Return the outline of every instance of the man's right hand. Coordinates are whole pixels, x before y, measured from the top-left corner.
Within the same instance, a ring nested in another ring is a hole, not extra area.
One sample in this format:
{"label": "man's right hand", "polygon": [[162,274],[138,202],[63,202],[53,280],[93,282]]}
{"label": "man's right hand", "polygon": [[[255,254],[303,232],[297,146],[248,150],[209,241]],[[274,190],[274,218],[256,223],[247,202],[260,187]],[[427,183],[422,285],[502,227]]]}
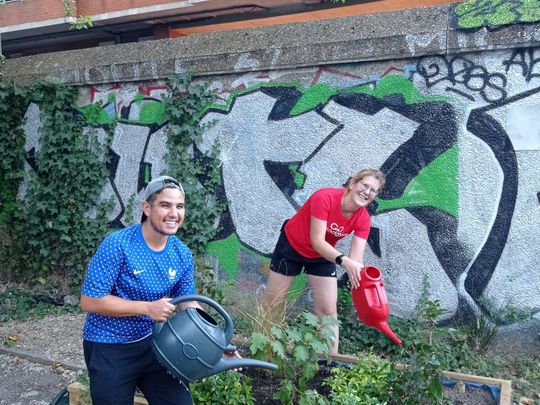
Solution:
{"label": "man's right hand", "polygon": [[148,303],[148,315],[155,321],[165,322],[175,311],[176,307],[170,303],[171,298],[163,298],[159,300],[153,301]]}

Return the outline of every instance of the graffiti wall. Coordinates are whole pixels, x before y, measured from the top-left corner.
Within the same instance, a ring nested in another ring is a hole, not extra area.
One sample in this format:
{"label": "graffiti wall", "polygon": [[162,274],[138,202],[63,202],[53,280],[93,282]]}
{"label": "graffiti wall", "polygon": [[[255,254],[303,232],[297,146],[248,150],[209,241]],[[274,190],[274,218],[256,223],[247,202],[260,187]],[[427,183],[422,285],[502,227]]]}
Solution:
{"label": "graffiti wall", "polygon": [[[220,231],[208,251],[222,277],[236,281],[237,288],[253,291],[264,287],[270,255],[284,220],[290,217],[316,188],[340,185],[364,166],[380,167],[387,174],[387,185],[371,207],[372,225],[365,262],[382,268],[393,314],[407,317],[420,297],[424,278],[429,281],[430,293],[447,311],[446,320],[465,318],[477,311],[487,313],[494,307],[540,308],[540,124],[540,49],[521,49],[449,56],[436,56],[413,60],[342,65],[211,77],[210,84],[219,91],[218,101],[205,112],[205,120],[214,121],[198,148],[203,152],[219,139],[222,195],[227,207],[220,219]],[[79,107],[99,104],[102,108],[98,126],[104,135],[113,120],[117,120],[111,152],[110,182],[103,191],[103,198],[114,196],[115,206],[110,219],[114,226],[125,226],[129,199],[138,198],[147,181],[165,170],[163,160],[167,122],[163,122],[161,96],[167,89],[158,82],[141,85],[129,84],[81,88]],[[26,127],[29,170],[32,152],[38,147],[39,105],[30,105]],[[140,218],[140,208],[136,206],[133,218]],[[346,251],[348,240],[344,240],[340,248]]]}

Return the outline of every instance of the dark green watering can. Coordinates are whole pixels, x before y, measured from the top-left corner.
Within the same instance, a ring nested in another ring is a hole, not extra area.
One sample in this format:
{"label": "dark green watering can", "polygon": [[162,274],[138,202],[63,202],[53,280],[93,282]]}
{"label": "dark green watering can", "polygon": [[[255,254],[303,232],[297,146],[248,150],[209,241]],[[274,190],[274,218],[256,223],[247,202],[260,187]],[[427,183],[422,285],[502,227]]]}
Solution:
{"label": "dark green watering can", "polygon": [[221,328],[215,320],[206,312],[198,308],[189,308],[177,312],[166,321],[154,323],[152,346],[159,361],[166,367],[169,372],[184,383],[187,384],[193,381],[208,377],[227,370],[245,367],[259,367],[276,370],[277,366],[272,363],[252,359],[240,358],[223,358],[224,352],[234,352],[236,347],[230,344],[233,336],[233,323],[230,317],[222,307],[214,301],[207,297],[198,295],[191,295],[175,298],[170,301],[173,306],[186,301],[196,301],[208,304],[216,310],[223,318],[225,322],[225,329]]}

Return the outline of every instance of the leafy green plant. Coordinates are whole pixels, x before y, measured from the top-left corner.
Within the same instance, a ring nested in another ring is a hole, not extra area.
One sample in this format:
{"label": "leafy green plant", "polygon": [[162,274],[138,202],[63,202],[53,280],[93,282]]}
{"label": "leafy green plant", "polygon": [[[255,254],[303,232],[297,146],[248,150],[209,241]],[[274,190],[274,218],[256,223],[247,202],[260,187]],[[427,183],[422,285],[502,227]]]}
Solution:
{"label": "leafy green plant", "polygon": [[75,0],[63,0],[64,13],[65,17],[69,19],[70,29],[80,30],[89,28],[93,26],[93,21],[92,17],[88,16],[81,16],[75,17],[76,13],[76,4]]}
{"label": "leafy green plant", "polygon": [[24,177],[24,161],[25,153],[24,148],[25,140],[23,128],[24,121],[24,117],[28,102],[28,97],[31,89],[15,83],[0,81],[0,122],[0,150],[2,150],[2,159],[0,159],[0,227],[6,224],[9,219],[20,207],[17,201],[16,197],[19,185]]}
{"label": "leafy green plant", "polygon": [[[392,317],[389,321],[392,328],[403,341],[403,346],[398,346],[394,344],[380,332],[363,326],[357,321],[354,325],[350,322],[345,325],[349,328],[342,329],[341,342],[347,341],[351,333],[350,327],[362,332],[354,335],[356,344],[360,344],[356,351],[375,349],[384,354],[397,363],[407,364],[406,368],[402,371],[391,374],[392,392],[401,404],[418,404],[425,400],[435,403],[444,403],[443,390],[441,379],[443,370],[439,357],[438,333],[437,320],[444,312],[437,300],[428,299],[429,286],[426,278],[424,278],[422,293],[410,319],[401,320]],[[346,302],[346,298],[340,298],[342,311]]]}
{"label": "leafy green plant", "polygon": [[90,386],[89,376],[87,372],[86,371],[82,371],[77,374],[76,378],[76,382],[77,382],[83,385],[86,389],[80,391],[79,396],[79,401],[81,405],[84,404],[91,404],[92,402],[90,394],[89,386]]}
{"label": "leafy green plant", "polygon": [[28,104],[28,97],[33,89],[14,83],[0,80],[0,130],[0,148],[2,155],[0,163],[0,277],[4,280],[10,281],[14,275],[13,269],[18,267],[14,251],[15,244],[13,240],[12,230],[14,225],[14,215],[23,208],[17,197],[17,193],[24,176],[25,140],[23,128],[25,112]]}
{"label": "leafy green plant", "polygon": [[44,83],[37,86],[32,95],[39,103],[41,111],[41,123],[39,141],[35,154],[35,169],[29,173],[26,192],[21,207],[13,216],[9,237],[13,243],[10,253],[19,260],[17,278],[22,281],[38,282],[45,285],[55,278],[67,281],[76,287],[82,279],[86,264],[100,241],[109,230],[107,216],[110,204],[98,202],[101,190],[107,180],[107,150],[111,139],[99,140],[96,131],[84,127],[84,121],[74,108],[77,90],[71,86]]}
{"label": "leafy green plant", "polygon": [[187,213],[185,221],[179,232],[179,236],[192,250],[195,256],[203,256],[207,245],[218,232],[218,220],[225,207],[217,200],[216,190],[220,183],[220,172],[218,162],[219,145],[216,143],[204,153],[196,146],[201,143],[204,130],[212,123],[201,123],[202,115],[215,99],[215,93],[209,90],[208,86],[203,84],[193,84],[190,74],[182,74],[170,78],[167,84],[169,88],[169,94],[163,97],[164,110],[163,115],[164,120],[168,121],[167,132],[167,152],[164,158],[167,164],[168,169],[167,173],[181,181],[186,193],[186,209]]}
{"label": "leafy green plant", "polygon": [[198,405],[255,405],[251,390],[252,379],[249,377],[236,372],[224,372],[190,384],[190,390],[194,403]]}
{"label": "leafy green plant", "polygon": [[388,361],[379,358],[373,354],[367,353],[359,357],[359,362],[351,367],[347,367],[339,366],[331,370],[332,377],[323,383],[331,388],[330,400],[332,404],[338,405],[353,404],[386,404],[391,389],[390,384],[390,376],[396,372],[395,366]]}
{"label": "leafy green plant", "polygon": [[5,322],[15,320],[26,320],[30,318],[42,318],[46,315],[53,314],[79,312],[79,305],[69,305],[62,302],[55,302],[36,292],[25,288],[18,288],[14,286],[10,286],[0,293],[0,322]]}
{"label": "leafy green plant", "polygon": [[129,198],[126,204],[125,209],[125,213],[123,217],[123,221],[126,226],[132,225],[133,224],[137,222],[134,217],[134,211],[136,196],[136,194],[132,194]]}
{"label": "leafy green plant", "polygon": [[200,294],[211,298],[223,305],[227,304],[228,299],[225,291],[230,287],[230,283],[224,283],[219,281],[217,275],[212,266],[205,262],[203,258],[196,259],[195,279],[198,292]]}
{"label": "leafy green plant", "polygon": [[257,332],[253,333],[251,337],[250,352],[256,358],[272,362],[278,365],[278,371],[283,377],[281,390],[274,394],[274,399],[278,399],[284,404],[295,404],[307,401],[307,397],[316,397],[315,393],[307,391],[307,384],[315,375],[319,369],[319,355],[327,355],[329,351],[329,344],[334,340],[334,334],[331,327],[337,324],[336,320],[330,317],[320,318],[310,312],[304,311],[298,318],[296,323],[283,328],[273,326],[267,335]]}
{"label": "leafy green plant", "polygon": [[512,395],[515,403],[519,403],[522,396],[533,400],[535,404],[540,403],[540,356],[538,355],[533,357],[520,355],[521,356],[515,356],[505,365],[512,377],[513,385],[513,391]]}

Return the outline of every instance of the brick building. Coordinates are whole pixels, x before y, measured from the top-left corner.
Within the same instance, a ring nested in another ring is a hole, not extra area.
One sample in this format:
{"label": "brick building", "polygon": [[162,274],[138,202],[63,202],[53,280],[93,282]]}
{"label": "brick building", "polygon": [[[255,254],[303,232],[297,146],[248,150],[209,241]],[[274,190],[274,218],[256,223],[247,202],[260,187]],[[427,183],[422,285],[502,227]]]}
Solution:
{"label": "brick building", "polygon": [[[406,8],[453,2],[458,0],[348,0],[344,3],[327,0],[185,0],[181,1],[159,0],[104,0],[100,1],[80,0],[0,0],[0,52],[8,58],[66,50],[176,37],[202,32],[280,24],[317,19],[326,19],[358,14],[381,12]],[[72,29],[71,23],[81,16],[91,17],[92,27],[80,30]]]}

